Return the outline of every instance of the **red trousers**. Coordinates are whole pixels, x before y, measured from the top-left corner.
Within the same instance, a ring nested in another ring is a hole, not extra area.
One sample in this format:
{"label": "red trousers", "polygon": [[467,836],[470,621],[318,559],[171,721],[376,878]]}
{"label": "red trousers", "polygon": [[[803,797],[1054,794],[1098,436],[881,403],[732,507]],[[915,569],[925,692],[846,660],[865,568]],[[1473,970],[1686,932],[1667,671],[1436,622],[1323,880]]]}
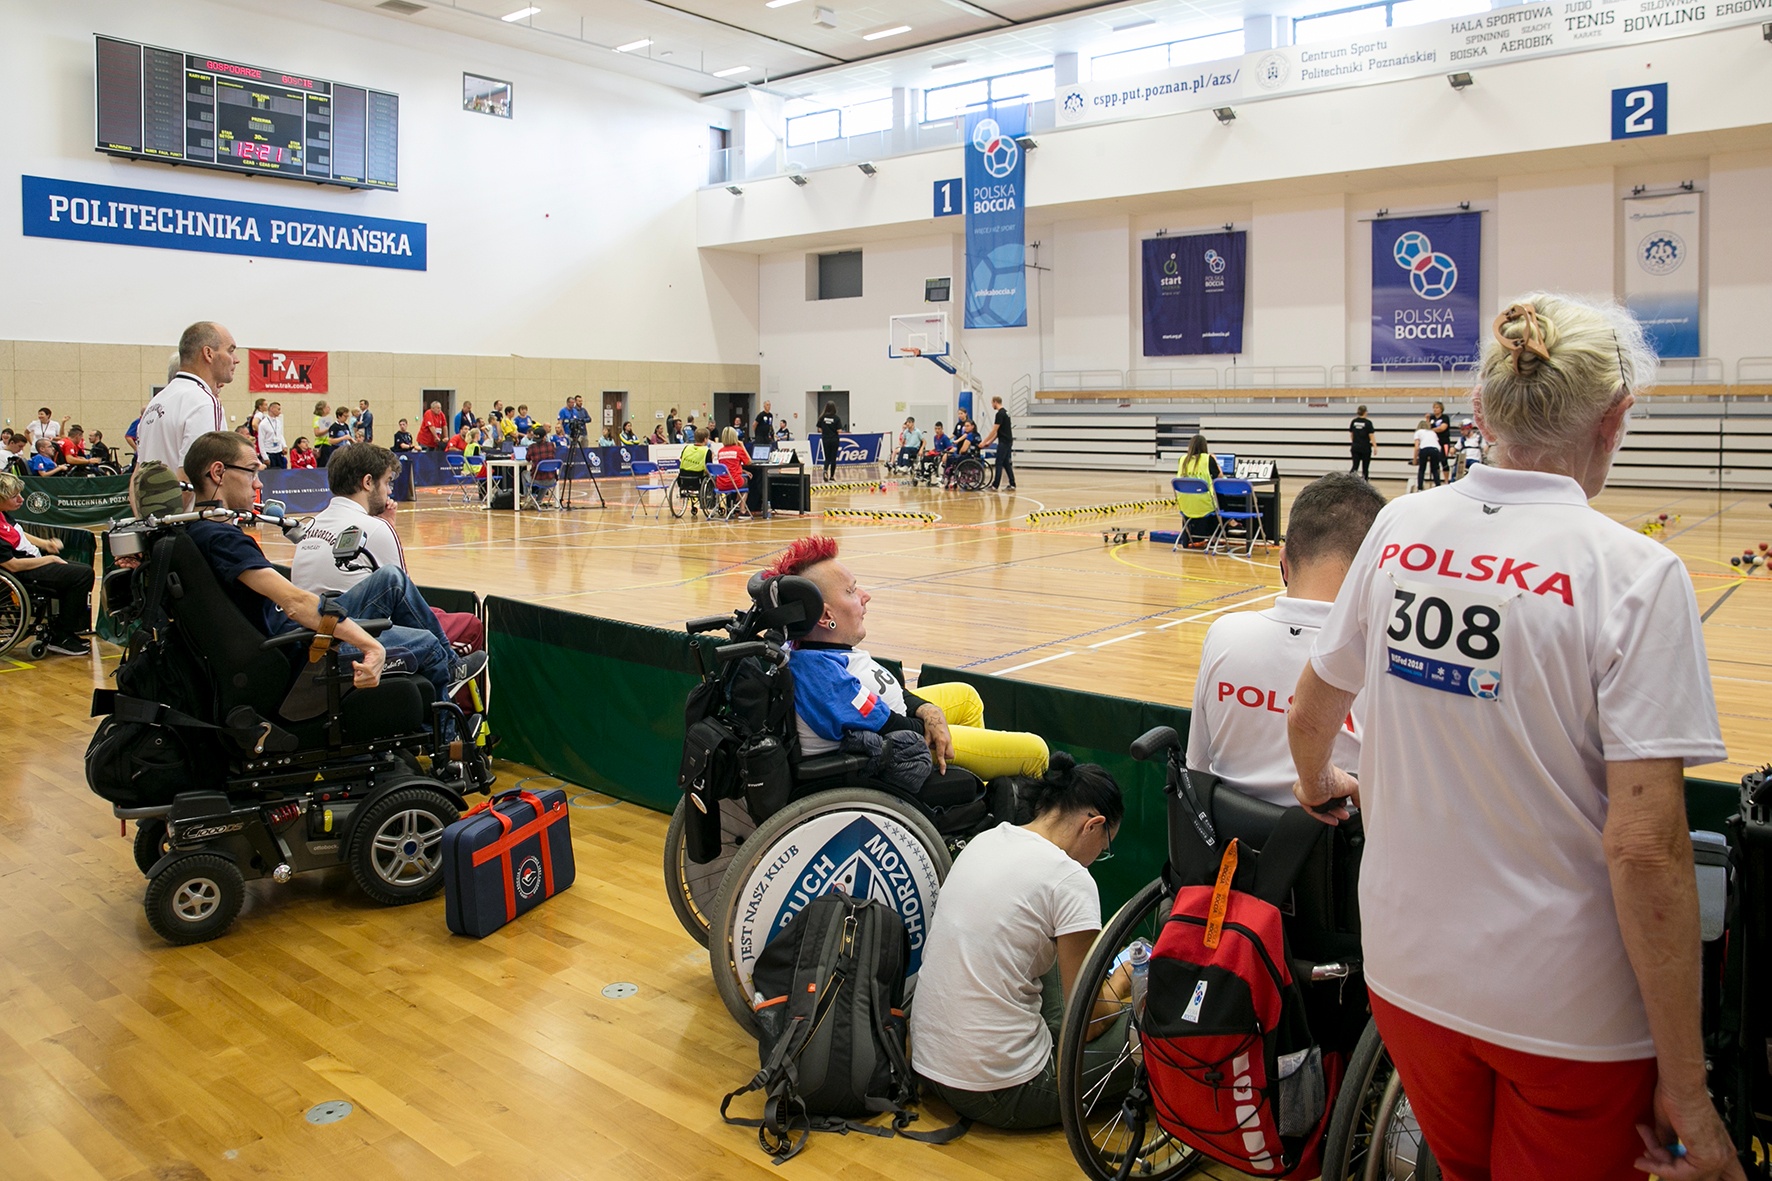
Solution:
{"label": "red trousers", "polygon": [[1588,1062],[1541,1056],[1504,1048],[1426,1021],[1371,994],[1372,1009],[1389,1054],[1401,1074],[1405,1093],[1447,1181],[1647,1181],[1633,1165],[1645,1150],[1635,1125],[1653,1123],[1651,1112],[1657,1069],[1654,1059],[1607,1062]]}

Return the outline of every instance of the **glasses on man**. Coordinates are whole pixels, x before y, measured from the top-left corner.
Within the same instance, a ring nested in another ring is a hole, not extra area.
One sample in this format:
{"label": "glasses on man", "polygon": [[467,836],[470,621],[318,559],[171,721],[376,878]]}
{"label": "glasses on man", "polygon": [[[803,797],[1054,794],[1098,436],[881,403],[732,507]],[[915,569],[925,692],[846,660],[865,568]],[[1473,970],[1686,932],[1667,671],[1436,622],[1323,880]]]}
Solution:
{"label": "glasses on man", "polygon": [[263,469],[261,465],[255,463],[253,466],[247,466],[223,463],[225,469],[241,472],[253,477],[256,477]]}

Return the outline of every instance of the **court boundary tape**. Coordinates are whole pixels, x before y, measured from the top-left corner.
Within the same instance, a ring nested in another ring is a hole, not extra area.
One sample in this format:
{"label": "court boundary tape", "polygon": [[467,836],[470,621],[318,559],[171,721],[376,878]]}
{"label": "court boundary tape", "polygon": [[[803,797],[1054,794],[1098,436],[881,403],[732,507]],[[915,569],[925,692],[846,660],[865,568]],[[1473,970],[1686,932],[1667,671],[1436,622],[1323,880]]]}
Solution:
{"label": "court boundary tape", "polygon": [[826,519],[872,521],[880,522],[891,521],[904,521],[922,524],[936,524],[940,519],[939,514],[894,510],[876,510],[849,508],[833,508],[822,510],[821,516]]}
{"label": "court boundary tape", "polygon": [[1030,525],[1042,524],[1049,521],[1053,522],[1111,516],[1121,512],[1148,512],[1175,507],[1174,497],[1169,498],[1134,501],[1085,506],[1068,509],[1053,509],[1028,514],[1027,519]]}
{"label": "court boundary tape", "polygon": [[811,487],[811,493],[815,496],[841,493],[885,491],[888,481],[876,481],[825,483],[816,484]]}

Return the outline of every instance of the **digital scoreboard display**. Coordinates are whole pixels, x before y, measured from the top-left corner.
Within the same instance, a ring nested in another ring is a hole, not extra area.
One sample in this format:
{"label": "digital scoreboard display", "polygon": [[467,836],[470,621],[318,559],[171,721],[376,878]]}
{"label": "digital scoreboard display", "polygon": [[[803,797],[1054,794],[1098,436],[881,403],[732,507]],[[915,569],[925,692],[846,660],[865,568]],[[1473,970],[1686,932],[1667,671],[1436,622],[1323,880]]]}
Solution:
{"label": "digital scoreboard display", "polygon": [[112,155],[354,187],[397,190],[399,97],[391,93],[98,35],[96,39],[96,150]]}

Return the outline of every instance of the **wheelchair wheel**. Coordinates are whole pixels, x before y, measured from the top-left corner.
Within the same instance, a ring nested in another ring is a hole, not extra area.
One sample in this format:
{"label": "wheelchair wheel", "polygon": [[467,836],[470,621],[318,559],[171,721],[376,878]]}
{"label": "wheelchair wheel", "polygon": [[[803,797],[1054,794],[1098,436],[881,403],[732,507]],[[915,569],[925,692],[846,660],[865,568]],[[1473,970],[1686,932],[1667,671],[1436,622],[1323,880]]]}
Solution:
{"label": "wheelchair wheel", "polygon": [[134,839],[133,854],[135,863],[142,874],[147,875],[171,847],[167,837],[167,826],[165,820],[158,818],[138,820]]}
{"label": "wheelchair wheel", "polygon": [[718,515],[720,510],[719,494],[714,486],[712,477],[708,477],[703,480],[698,493],[701,512],[705,518],[712,518]]}
{"label": "wheelchair wheel", "polygon": [[[1142,1067],[1132,1056],[1132,1030],[1120,1021],[1120,1012],[1092,1020],[1094,1001],[1110,975],[1115,957],[1140,936],[1155,945],[1174,898],[1160,879],[1148,884],[1116,913],[1098,937],[1085,960],[1067,1005],[1058,1047],[1058,1087],[1061,1118],[1073,1156],[1086,1175],[1097,1181],[1114,1181],[1128,1153],[1136,1153],[1129,1175],[1140,1178],[1180,1178],[1210,1162],[1201,1153],[1175,1140],[1158,1127],[1146,1102],[1141,1133],[1134,1137],[1123,1097]],[[1113,1047],[1089,1040],[1115,1038],[1126,1027],[1126,1038]]]}
{"label": "wheelchair wheel", "polygon": [[143,905],[150,925],[157,934],[176,946],[208,941],[221,935],[237,916],[244,900],[244,881],[238,866],[227,858],[211,853],[194,853],[174,860],[149,881]]}
{"label": "wheelchair wheel", "polygon": [[849,787],[817,793],[792,803],[771,816],[743,843],[726,871],[711,916],[708,953],[716,986],[732,1017],[754,1037],[760,1032],[752,1007],[752,970],[763,947],[806,903],[836,887],[860,899],[875,898],[894,906],[905,921],[912,948],[907,970],[907,1000],[912,992],[938,891],[952,863],[941,835],[914,807],[876,789]]}
{"label": "wheelchair wheel", "polygon": [[955,469],[955,477],[957,485],[963,491],[978,491],[984,488],[988,479],[987,469],[983,461],[975,457],[969,457],[958,462]]}
{"label": "wheelchair wheel", "polygon": [[755,824],[742,800],[726,800],[721,803],[721,851],[711,862],[696,864],[687,856],[685,826],[688,802],[681,799],[672,815],[665,839],[664,872],[668,898],[673,911],[685,930],[702,946],[707,946],[710,919],[725,871],[742,844],[754,832]]}
{"label": "wheelchair wheel", "polygon": [[1369,1021],[1357,1044],[1338,1095],[1326,1135],[1323,1174],[1324,1181],[1361,1181],[1369,1177],[1387,1181],[1439,1181],[1440,1173],[1413,1114],[1375,1023]]}
{"label": "wheelchair wheel", "polygon": [[31,620],[31,606],[28,593],[22,582],[4,571],[0,571],[0,655],[10,650],[27,634]]}
{"label": "wheelchair wheel", "polygon": [[676,480],[672,480],[669,484],[667,490],[667,504],[673,518],[679,519],[683,517],[689,506],[689,500]]}
{"label": "wheelchair wheel", "polygon": [[354,879],[374,901],[387,906],[402,905],[431,897],[443,886],[442,837],[445,828],[459,819],[459,812],[442,790],[421,782],[393,790],[370,805],[353,827],[346,856]]}

